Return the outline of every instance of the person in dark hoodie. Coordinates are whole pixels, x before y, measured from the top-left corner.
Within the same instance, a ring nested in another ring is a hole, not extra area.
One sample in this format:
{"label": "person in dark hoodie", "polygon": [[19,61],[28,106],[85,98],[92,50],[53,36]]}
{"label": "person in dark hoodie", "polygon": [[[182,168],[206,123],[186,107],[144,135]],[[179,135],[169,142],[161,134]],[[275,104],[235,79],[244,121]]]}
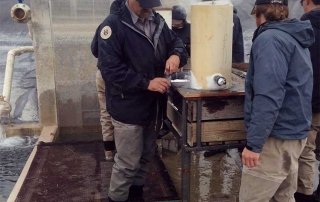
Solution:
{"label": "person in dark hoodie", "polygon": [[247,143],[242,154],[243,170],[239,198],[240,202],[283,201],[294,201],[294,194],[297,188],[298,160],[306,144],[308,133],[311,123],[312,109],[311,105],[313,78],[312,67],[308,48],[314,43],[314,34],[310,22],[293,19],[287,19],[289,13],[288,0],[256,0],[252,13],[255,14],[257,28],[254,34],[248,70],[245,83],[245,121],[247,133]]}
{"label": "person in dark hoodie", "polygon": [[172,9],[172,29],[183,42],[188,53],[188,54],[190,58],[190,36],[191,32],[190,28],[190,23],[187,22],[186,17],[187,19],[187,14],[186,9],[182,6],[178,5],[174,5]]}
{"label": "person in dark hoodie", "polygon": [[320,161],[320,120],[320,0],[301,0],[301,4],[305,12],[305,14],[301,18],[302,22],[308,20],[311,22],[314,32],[315,36],[315,43],[309,47],[309,51],[310,51],[313,70],[313,79],[314,83],[313,87],[312,106],[312,125],[310,129],[307,143],[299,159],[298,187],[297,192],[295,196],[297,202],[307,202],[316,201],[320,202],[320,187],[319,185],[314,200],[312,194],[313,194],[314,184],[313,184],[315,172],[315,163],[316,159]]}
{"label": "person in dark hoodie", "polygon": [[154,11],[152,8],[162,6],[160,0],[127,0],[118,11],[109,15],[98,27],[91,45],[92,52],[98,59],[98,67],[106,84],[106,95],[107,109],[112,118],[112,123],[114,126],[114,135],[117,152],[114,159],[115,161],[112,171],[108,196],[109,202],[118,201],[129,201],[131,197],[138,198],[142,201],[143,190],[147,169],[147,165],[154,157],[156,145],[156,140],[160,128],[162,124],[161,118],[162,114],[159,104],[161,99],[169,88],[170,83],[164,78],[164,73],[171,74],[175,72],[187,62],[187,53],[181,40],[170,30],[163,17]]}
{"label": "person in dark hoodie", "polygon": [[237,16],[237,12],[236,8],[234,8],[233,17],[233,34],[232,53],[232,63],[243,63],[244,61],[244,46],[243,37],[242,26],[240,20],[241,19]]}

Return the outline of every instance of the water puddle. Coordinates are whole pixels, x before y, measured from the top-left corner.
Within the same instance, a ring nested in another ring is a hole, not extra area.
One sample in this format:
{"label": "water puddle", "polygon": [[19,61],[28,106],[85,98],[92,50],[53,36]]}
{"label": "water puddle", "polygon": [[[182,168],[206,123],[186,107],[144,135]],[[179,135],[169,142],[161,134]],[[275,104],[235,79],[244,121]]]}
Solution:
{"label": "water puddle", "polygon": [[[238,196],[241,178],[241,170],[237,162],[239,158],[239,153],[237,149],[232,149],[225,153],[218,154],[214,156],[208,157],[204,157],[202,152],[192,153],[191,160],[191,186],[190,190],[191,202],[209,202],[211,196],[217,194],[219,195],[224,194],[234,196]],[[171,178],[179,193],[181,185],[180,183],[181,161],[181,153],[177,154],[171,153],[172,152],[163,151],[162,155],[162,159],[167,169],[170,174]]]}
{"label": "water puddle", "polygon": [[18,179],[21,172],[39,136],[31,136],[21,137],[17,136],[15,137],[9,137],[5,139],[0,144],[0,201],[6,201],[12,190],[15,184]]}

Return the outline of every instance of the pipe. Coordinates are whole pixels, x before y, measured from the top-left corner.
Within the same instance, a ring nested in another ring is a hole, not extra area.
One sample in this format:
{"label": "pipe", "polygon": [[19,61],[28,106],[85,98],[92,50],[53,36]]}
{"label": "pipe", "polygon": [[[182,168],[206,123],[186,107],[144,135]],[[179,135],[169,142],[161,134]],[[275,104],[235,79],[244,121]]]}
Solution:
{"label": "pipe", "polygon": [[30,33],[28,33],[30,38],[33,40],[33,22],[30,20],[27,24],[29,32]]}
{"label": "pipe", "polygon": [[11,16],[14,21],[20,23],[26,23],[30,21],[31,19],[31,10],[29,6],[25,4],[20,3],[15,5],[14,5],[11,10]]}
{"label": "pipe", "polygon": [[11,90],[13,73],[14,66],[14,62],[15,56],[18,56],[24,53],[30,52],[34,52],[34,50],[33,46],[24,46],[26,47],[21,47],[13,49],[8,52],[6,66],[4,83],[3,88],[3,92],[4,100],[10,103]]}

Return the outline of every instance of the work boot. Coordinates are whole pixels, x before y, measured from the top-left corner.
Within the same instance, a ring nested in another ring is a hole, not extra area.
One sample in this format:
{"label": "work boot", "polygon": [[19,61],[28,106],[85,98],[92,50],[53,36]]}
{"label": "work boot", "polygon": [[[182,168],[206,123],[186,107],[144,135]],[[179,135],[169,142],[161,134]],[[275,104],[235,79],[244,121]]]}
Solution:
{"label": "work boot", "polygon": [[116,152],[112,151],[105,151],[106,161],[111,162],[115,161],[114,160],[114,153]]}
{"label": "work boot", "polygon": [[313,197],[314,199],[313,195],[307,195],[300,193],[296,192],[294,195],[296,202],[314,202]]}
{"label": "work boot", "polygon": [[314,195],[314,202],[320,202],[320,181],[317,188],[318,189],[314,192],[313,197]]}
{"label": "work boot", "polygon": [[313,197],[314,195],[314,202],[320,202],[320,189],[319,191],[320,186],[319,188],[320,184],[318,187],[318,190],[315,191]]}
{"label": "work boot", "polygon": [[132,185],[129,189],[129,198],[131,202],[145,202],[143,198],[143,189],[144,185],[139,186],[137,185]]}
{"label": "work boot", "polygon": [[130,185],[129,192],[129,196],[141,196],[143,195],[143,191],[144,185],[139,185],[141,186],[137,185],[132,185],[131,187]]}
{"label": "work boot", "polygon": [[130,202],[132,201],[128,201],[130,200],[128,199],[124,201],[116,201],[112,200],[109,196],[108,198],[108,202]]}

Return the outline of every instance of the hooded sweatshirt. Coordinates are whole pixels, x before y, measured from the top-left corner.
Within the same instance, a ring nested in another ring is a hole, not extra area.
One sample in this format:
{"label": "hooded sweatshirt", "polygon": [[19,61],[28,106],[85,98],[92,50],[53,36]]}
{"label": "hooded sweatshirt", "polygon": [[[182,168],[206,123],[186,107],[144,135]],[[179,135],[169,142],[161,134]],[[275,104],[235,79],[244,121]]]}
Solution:
{"label": "hooded sweatshirt", "polygon": [[308,49],[314,42],[314,36],[310,21],[289,20],[273,22],[267,22],[263,24],[255,31],[245,86],[245,119],[247,134],[247,148],[251,149],[253,152],[260,153],[266,140],[269,136],[283,140],[298,140],[306,138],[311,124],[311,118],[312,114],[311,105],[313,78],[310,54]]}
{"label": "hooded sweatshirt", "polygon": [[314,77],[313,93],[312,102],[312,109],[313,113],[319,113],[320,111],[320,9],[315,9],[305,14],[301,17],[301,20],[305,21],[306,20],[310,20],[312,26],[314,31],[315,37],[315,43],[309,47],[309,51],[310,51]]}

